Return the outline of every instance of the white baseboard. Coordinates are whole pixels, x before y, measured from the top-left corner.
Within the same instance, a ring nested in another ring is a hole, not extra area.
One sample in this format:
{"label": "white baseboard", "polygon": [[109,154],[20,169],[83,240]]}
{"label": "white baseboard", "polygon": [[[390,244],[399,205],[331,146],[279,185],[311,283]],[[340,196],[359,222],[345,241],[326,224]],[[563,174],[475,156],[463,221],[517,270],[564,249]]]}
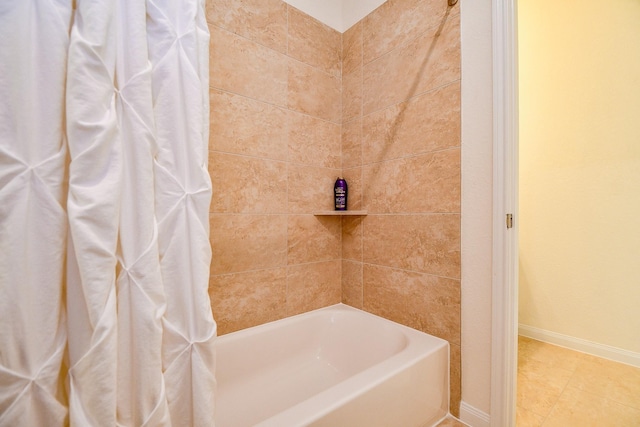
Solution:
{"label": "white baseboard", "polygon": [[553,332],[522,324],[519,324],[519,335],[578,351],[633,366],[640,367],[640,354],[626,350],[594,342]]}
{"label": "white baseboard", "polygon": [[490,416],[487,414],[470,405],[463,401],[460,404],[460,420],[465,423],[472,427],[490,427]]}

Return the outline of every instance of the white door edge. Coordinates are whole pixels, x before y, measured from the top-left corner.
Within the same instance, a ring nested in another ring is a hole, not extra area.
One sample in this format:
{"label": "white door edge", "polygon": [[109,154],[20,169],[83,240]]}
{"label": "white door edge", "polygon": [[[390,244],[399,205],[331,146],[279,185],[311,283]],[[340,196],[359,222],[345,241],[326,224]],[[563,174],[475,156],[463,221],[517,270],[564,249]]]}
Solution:
{"label": "white door edge", "polygon": [[[518,255],[517,234],[519,219],[517,213],[518,158],[517,141],[518,136],[517,35],[517,21],[516,0],[492,0],[493,14],[493,205],[493,239],[492,330],[491,425],[498,427],[515,426],[517,358],[517,305]],[[514,228],[507,229],[505,216],[509,213],[514,215]]]}

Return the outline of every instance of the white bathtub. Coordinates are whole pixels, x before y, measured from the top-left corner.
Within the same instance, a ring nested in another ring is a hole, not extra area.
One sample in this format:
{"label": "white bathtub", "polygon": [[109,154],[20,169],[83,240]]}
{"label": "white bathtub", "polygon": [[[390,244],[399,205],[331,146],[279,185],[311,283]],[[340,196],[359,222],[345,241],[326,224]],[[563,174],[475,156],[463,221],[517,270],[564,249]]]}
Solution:
{"label": "white bathtub", "polygon": [[315,426],[420,427],[433,425],[447,415],[449,398],[449,347],[446,341],[342,304],[332,306],[222,336],[217,339],[217,368],[216,427],[260,426],[265,427]]}

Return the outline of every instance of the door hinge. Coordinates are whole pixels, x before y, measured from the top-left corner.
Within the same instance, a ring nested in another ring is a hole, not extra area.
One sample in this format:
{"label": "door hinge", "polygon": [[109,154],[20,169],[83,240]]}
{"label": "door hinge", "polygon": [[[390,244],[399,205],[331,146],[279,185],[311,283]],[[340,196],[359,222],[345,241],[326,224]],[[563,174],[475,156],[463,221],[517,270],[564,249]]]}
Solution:
{"label": "door hinge", "polygon": [[509,229],[513,228],[513,214],[506,214],[506,223],[507,229]]}

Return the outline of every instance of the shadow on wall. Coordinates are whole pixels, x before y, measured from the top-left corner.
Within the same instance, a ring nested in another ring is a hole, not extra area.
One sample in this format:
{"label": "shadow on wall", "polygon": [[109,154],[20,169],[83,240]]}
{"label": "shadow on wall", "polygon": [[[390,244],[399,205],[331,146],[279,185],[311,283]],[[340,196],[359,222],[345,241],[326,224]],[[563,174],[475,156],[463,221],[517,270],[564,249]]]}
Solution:
{"label": "shadow on wall", "polygon": [[404,100],[400,106],[400,110],[393,124],[385,137],[383,150],[381,151],[377,160],[380,161],[385,160],[388,147],[390,147],[396,137],[397,131],[401,126],[404,120],[405,114],[408,104],[406,101],[414,96],[422,76],[430,60],[442,33],[444,27],[449,17],[452,7],[450,3],[445,13],[434,36],[431,41],[429,48],[422,62],[411,86]]}

